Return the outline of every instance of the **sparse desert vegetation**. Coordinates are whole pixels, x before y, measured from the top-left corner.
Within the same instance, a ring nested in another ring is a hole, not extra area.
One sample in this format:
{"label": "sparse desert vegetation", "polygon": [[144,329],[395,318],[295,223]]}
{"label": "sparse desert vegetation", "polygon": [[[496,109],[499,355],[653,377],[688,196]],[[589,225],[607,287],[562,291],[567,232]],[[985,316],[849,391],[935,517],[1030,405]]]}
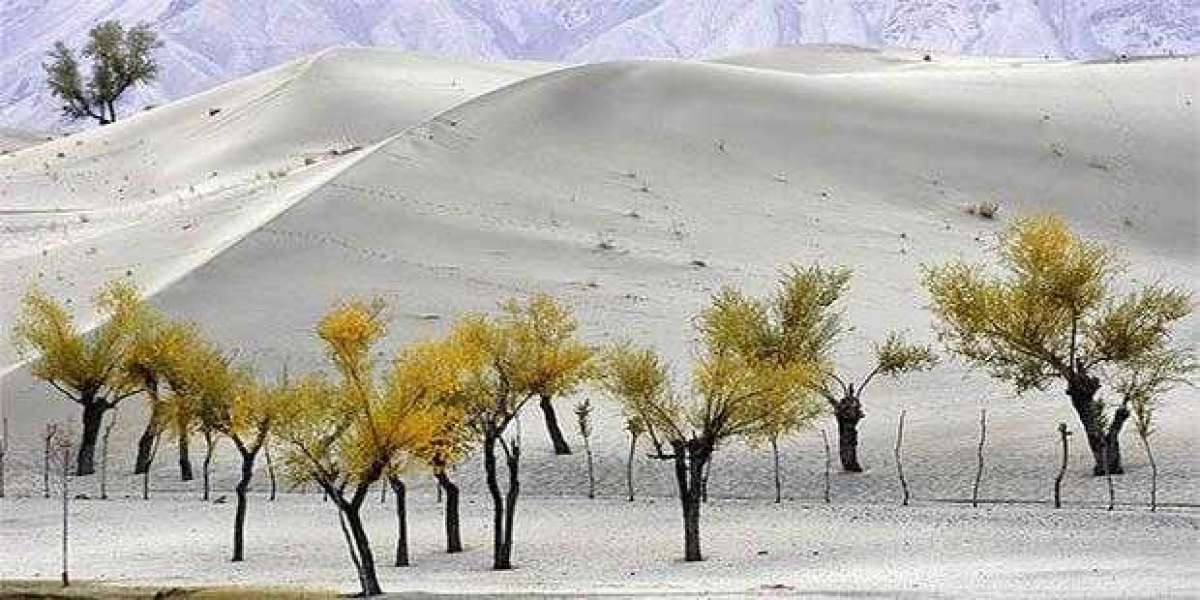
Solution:
{"label": "sparse desert vegetation", "polygon": [[[1197,405],[1189,400],[1196,367],[1194,175],[1183,167],[1197,144],[1179,124],[1193,115],[1176,100],[1195,68],[1182,59],[1103,64],[981,59],[826,49],[742,57],[735,63],[637,61],[562,69],[555,64],[458,62],[359,48],[326,51],[192,98],[14,153],[0,161],[0,283],[0,366],[0,596],[48,585],[68,594],[336,593],[595,594],[808,593],[951,597],[1188,595],[1193,587],[1200,474],[1191,458]],[[1131,147],[1146,150],[1106,171],[1087,164],[1096,157],[1131,157]]]}

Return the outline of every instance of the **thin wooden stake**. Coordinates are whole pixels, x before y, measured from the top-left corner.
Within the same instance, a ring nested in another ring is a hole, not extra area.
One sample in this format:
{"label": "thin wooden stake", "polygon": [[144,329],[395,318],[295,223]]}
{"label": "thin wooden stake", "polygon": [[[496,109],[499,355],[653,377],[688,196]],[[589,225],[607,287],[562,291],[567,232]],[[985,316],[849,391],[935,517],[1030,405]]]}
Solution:
{"label": "thin wooden stake", "polygon": [[102,435],[102,442],[100,472],[100,500],[108,500],[107,485],[107,476],[109,457],[109,440],[116,421],[117,413],[115,408],[111,411],[111,415]]}
{"label": "thin wooden stake", "polygon": [[824,446],[825,456],[824,491],[824,500],[826,504],[831,503],[831,453],[828,436],[824,427],[821,431]]}
{"label": "thin wooden stake", "polygon": [[1068,468],[1069,452],[1069,443],[1068,439],[1071,434],[1067,427],[1066,423],[1059,422],[1058,430],[1061,441],[1061,461],[1060,468],[1054,482],[1054,508],[1061,509],[1061,486]]}
{"label": "thin wooden stake", "polygon": [[974,483],[972,497],[972,507],[978,507],[978,499],[984,467],[984,449],[986,441],[987,426],[986,423],[986,409],[981,409],[980,414],[980,435],[977,450],[977,468]]}
{"label": "thin wooden stake", "polygon": [[903,472],[901,450],[903,439],[904,422],[906,411],[902,410],[899,417],[896,441],[894,450],[894,454],[896,462],[897,472],[900,482],[902,490],[902,506],[908,506],[910,497],[908,485]]}

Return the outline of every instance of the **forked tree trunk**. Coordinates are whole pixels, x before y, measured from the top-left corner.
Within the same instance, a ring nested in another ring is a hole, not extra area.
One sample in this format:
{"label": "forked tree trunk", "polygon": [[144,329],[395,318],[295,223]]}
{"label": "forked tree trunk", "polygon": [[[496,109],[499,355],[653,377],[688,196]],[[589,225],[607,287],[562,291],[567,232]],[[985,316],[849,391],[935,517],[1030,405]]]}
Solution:
{"label": "forked tree trunk", "polygon": [[161,418],[161,402],[151,399],[151,412],[145,427],[138,441],[135,461],[134,474],[143,474],[150,468],[152,460],[152,452],[155,441],[160,434],[159,425]]}
{"label": "forked tree trunk", "polygon": [[512,527],[515,515],[515,504],[519,495],[519,445],[514,445],[512,449],[505,452],[509,478],[507,489],[502,496],[498,475],[498,468],[496,450],[500,434],[492,428],[485,436],[484,447],[484,459],[487,484],[493,505],[493,570],[508,570],[513,568],[511,560],[513,539]]}
{"label": "forked tree trunk", "polygon": [[1106,476],[1123,474],[1119,441],[1119,435],[1130,414],[1126,406],[1121,406],[1114,413],[1110,422],[1106,423],[1104,412],[1104,402],[1095,399],[1100,387],[1099,379],[1082,371],[1082,365],[1077,365],[1076,370],[1078,374],[1068,379],[1067,394],[1079,418],[1094,459],[1093,476]]}
{"label": "forked tree trunk", "polygon": [[406,567],[410,565],[406,508],[406,486],[400,478],[394,476],[387,478],[396,500],[397,528],[397,535],[396,550],[394,566],[399,567]]}
{"label": "forked tree trunk", "polygon": [[445,528],[447,547],[447,553],[453,553],[462,552],[463,548],[461,539],[459,509],[459,487],[451,481],[444,470],[439,470],[435,475],[439,484],[439,489],[445,492]]}
{"label": "forked tree trunk", "polygon": [[178,450],[179,454],[178,459],[180,470],[181,481],[187,482],[194,480],[193,470],[189,453],[189,447],[190,437],[187,432],[180,432],[178,440]]}
{"label": "forked tree trunk", "polygon": [[568,455],[572,453],[571,449],[565,440],[557,421],[556,412],[553,406],[551,396],[547,395],[542,395],[539,403],[544,416],[546,427],[556,455]]}
{"label": "forked tree trunk", "polygon": [[864,471],[858,459],[858,424],[864,416],[859,398],[852,394],[848,394],[835,404],[834,414],[838,425],[839,439],[839,456],[843,471],[855,473]]}
{"label": "forked tree trunk", "polygon": [[243,448],[238,448],[242,458],[241,476],[235,488],[236,502],[232,562],[240,562],[244,560],[244,528],[247,508],[248,494],[252,479],[256,453]]}
{"label": "forked tree trunk", "polygon": [[110,408],[104,399],[92,396],[84,398],[83,403],[84,408],[82,417],[83,427],[83,432],[80,442],[75,475],[79,476],[95,474],[95,449],[105,412]]}

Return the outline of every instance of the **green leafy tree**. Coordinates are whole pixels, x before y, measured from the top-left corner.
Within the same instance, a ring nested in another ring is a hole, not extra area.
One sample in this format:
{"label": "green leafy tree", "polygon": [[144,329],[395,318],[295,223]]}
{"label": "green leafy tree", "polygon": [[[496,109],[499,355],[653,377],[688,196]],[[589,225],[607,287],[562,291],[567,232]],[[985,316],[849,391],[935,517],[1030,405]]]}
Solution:
{"label": "green leafy tree", "polygon": [[163,45],[149,23],[141,23],[128,29],[117,21],[110,20],[98,24],[89,31],[88,40],[81,55],[91,61],[91,74],[86,78],[81,72],[81,66],[75,52],[62,41],[57,42],[49,54],[50,61],[44,65],[51,94],[63,102],[63,113],[72,119],[91,118],[103,126],[117,121],[116,106],[122,96],[133,86],[153,82],[158,75],[158,66],[153,57],[154,50]]}
{"label": "green leafy tree", "polygon": [[1125,267],[1107,246],[1077,236],[1060,217],[1048,215],[1018,219],[1002,237],[994,255],[994,269],[961,261],[925,268],[924,282],[931,295],[939,338],[948,349],[995,377],[1013,384],[1018,393],[1045,389],[1053,380],[1066,382],[1066,393],[1081,423],[1095,461],[1094,475],[1122,474],[1119,434],[1132,412],[1125,401],[1112,410],[1099,395],[1103,379],[1125,366],[1139,363],[1171,346],[1172,329],[1193,311],[1191,292],[1159,284],[1126,284],[1132,291],[1120,293],[1115,286]]}

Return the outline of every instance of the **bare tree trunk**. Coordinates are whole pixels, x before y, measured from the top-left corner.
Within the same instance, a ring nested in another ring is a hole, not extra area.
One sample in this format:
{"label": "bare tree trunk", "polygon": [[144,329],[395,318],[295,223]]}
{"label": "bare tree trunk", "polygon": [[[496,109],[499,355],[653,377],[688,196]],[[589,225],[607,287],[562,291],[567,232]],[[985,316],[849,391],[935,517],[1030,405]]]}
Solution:
{"label": "bare tree trunk", "polygon": [[1082,366],[1075,369],[1081,373],[1068,380],[1067,393],[1079,418],[1095,461],[1093,476],[1104,476],[1119,475],[1124,473],[1121,461],[1119,442],[1119,435],[1129,415],[1128,409],[1124,406],[1119,407],[1114,413],[1110,423],[1105,428],[1104,403],[1095,399],[1100,386],[1099,379],[1081,372]]}
{"label": "bare tree trunk", "polygon": [[830,445],[827,433],[824,428],[821,431],[824,446],[825,456],[824,489],[824,500],[826,504],[831,503],[831,462],[832,464]]}
{"label": "bare tree trunk", "polygon": [[448,553],[457,553],[463,550],[460,531],[459,502],[459,487],[451,481],[445,471],[441,470],[435,474],[439,484],[438,489],[445,491],[446,504],[445,509],[445,527]]}
{"label": "bare tree trunk", "polygon": [[772,437],[770,441],[772,450],[774,471],[775,503],[780,505],[782,498],[781,492],[782,488],[782,484],[780,470],[780,461],[777,438]]}
{"label": "bare tree trunk", "polygon": [[406,486],[400,478],[392,476],[388,480],[396,499],[397,529],[397,537],[395,561],[394,567],[405,567],[410,566],[406,505]]}
{"label": "bare tree trunk", "polygon": [[8,419],[5,415],[0,421],[0,498],[4,498],[6,494],[5,489],[5,461],[8,450],[9,438],[8,423]]}
{"label": "bare tree trunk", "polygon": [[1061,486],[1067,470],[1069,457],[1069,445],[1068,438],[1071,434],[1065,423],[1059,423],[1058,428],[1059,435],[1061,439],[1061,464],[1054,483],[1054,508],[1061,508]]}
{"label": "bare tree trunk", "polygon": [[107,485],[107,477],[109,458],[109,443],[111,434],[116,421],[117,411],[114,409],[108,423],[105,427],[102,437],[101,461],[100,468],[100,500],[108,500]]}
{"label": "bare tree trunk", "polygon": [[64,443],[61,449],[61,481],[62,503],[62,565],[61,582],[63,587],[69,586],[69,567],[68,563],[69,549],[69,470],[71,449],[69,443]]}
{"label": "bare tree trunk", "polygon": [[43,492],[44,498],[50,498],[50,465],[52,453],[51,444],[57,433],[57,425],[53,424],[47,424],[44,435],[43,470],[42,469],[43,479]]}
{"label": "bare tree trunk", "polygon": [[1150,507],[1151,512],[1156,512],[1157,506],[1157,483],[1158,471],[1156,462],[1151,447],[1149,437],[1149,432],[1144,431],[1139,428],[1139,436],[1141,440],[1151,468]]}
{"label": "bare tree trunk", "polygon": [[986,434],[987,430],[986,421],[986,409],[981,409],[980,416],[980,435],[977,450],[977,465],[972,494],[972,507],[978,507],[979,492],[984,468],[984,449],[986,441]]}
{"label": "bare tree trunk", "polygon": [[859,462],[857,453],[858,443],[858,424],[864,416],[859,398],[849,394],[835,404],[835,418],[838,425],[839,441],[839,455],[843,471],[855,473],[862,472],[863,468]]}
{"label": "bare tree trunk", "polygon": [[235,488],[236,501],[232,563],[244,561],[244,529],[248,498],[248,493],[253,475],[254,462],[256,457],[255,453],[242,448],[238,448],[242,458],[241,477]]}
{"label": "bare tree trunk", "polygon": [[511,529],[514,519],[515,505],[519,492],[518,470],[519,462],[519,445],[515,445],[512,450],[505,448],[506,461],[508,468],[509,481],[506,493],[502,496],[498,478],[498,467],[496,459],[496,445],[505,443],[499,439],[501,433],[495,430],[495,426],[490,426],[484,441],[484,461],[487,484],[493,503],[493,570],[512,570],[511,554],[513,537]]}
{"label": "bare tree trunk", "polygon": [[95,471],[95,450],[103,420],[104,413],[110,408],[104,399],[92,397],[84,397],[83,430],[79,445],[75,475],[79,476],[92,475]]}
{"label": "bare tree trunk", "polygon": [[135,461],[134,474],[143,474],[151,467],[153,445],[160,434],[159,425],[161,418],[161,403],[152,398],[157,394],[152,394],[151,407],[151,412],[145,427],[138,440],[137,451]]}
{"label": "bare tree trunk", "polygon": [[594,457],[590,447],[590,443],[588,439],[584,437],[585,454],[586,458],[587,472],[589,485],[588,490],[588,499],[595,499]]}
{"label": "bare tree trunk", "polygon": [[378,580],[373,552],[359,513],[360,507],[350,504],[347,509],[346,520],[359,558],[360,580],[363,585],[362,596],[368,597],[382,595],[382,590]]}
{"label": "bare tree trunk", "polygon": [[700,535],[701,493],[706,466],[711,457],[711,447],[699,440],[693,440],[689,442],[677,441],[672,443],[674,454],[673,458],[675,474],[684,522],[684,534],[685,562],[695,562],[703,560]]}
{"label": "bare tree trunk", "polygon": [[894,451],[895,458],[898,477],[902,488],[902,506],[908,506],[910,498],[908,486],[903,472],[901,450],[903,439],[903,432],[905,416],[906,412],[902,410],[899,417],[896,441]]}
{"label": "bare tree trunk", "polygon": [[179,454],[178,459],[180,470],[181,481],[188,482],[194,479],[192,464],[190,460],[189,447],[190,437],[187,431],[179,432],[178,443],[178,450]]}
{"label": "bare tree trunk", "polygon": [[264,446],[265,459],[267,465],[270,488],[269,491],[269,501],[274,502],[277,496],[277,480],[269,445],[269,443]]}
{"label": "bare tree trunk", "polygon": [[699,487],[700,499],[702,503],[708,503],[708,488],[709,476],[712,466],[712,459],[710,455],[704,464],[700,472]]}
{"label": "bare tree trunk", "polygon": [[211,464],[215,448],[215,440],[211,431],[203,431],[206,445],[203,466],[203,500],[206,501],[210,500],[210,495],[211,489],[210,484]]}
{"label": "bare tree trunk", "polygon": [[633,468],[636,449],[637,439],[636,435],[631,434],[629,452],[626,468],[626,478],[628,499],[629,503],[634,501]]}
{"label": "bare tree trunk", "polygon": [[552,403],[552,398],[548,395],[541,395],[539,404],[544,416],[546,427],[556,455],[568,455],[572,453],[570,448],[565,440],[562,432],[558,424],[555,410]]}
{"label": "bare tree trunk", "polygon": [[1115,507],[1115,491],[1112,477],[1112,473],[1108,470],[1110,465],[1107,440],[1102,447],[1102,453],[1101,457],[1104,468],[1107,488],[1109,500],[1107,508],[1108,511],[1113,511]]}
{"label": "bare tree trunk", "polygon": [[[147,469],[142,474],[142,496],[143,500],[148,500],[150,488],[149,483],[152,469]],[[150,461],[151,465],[156,455],[160,438],[161,437],[155,437],[151,446]]]}

